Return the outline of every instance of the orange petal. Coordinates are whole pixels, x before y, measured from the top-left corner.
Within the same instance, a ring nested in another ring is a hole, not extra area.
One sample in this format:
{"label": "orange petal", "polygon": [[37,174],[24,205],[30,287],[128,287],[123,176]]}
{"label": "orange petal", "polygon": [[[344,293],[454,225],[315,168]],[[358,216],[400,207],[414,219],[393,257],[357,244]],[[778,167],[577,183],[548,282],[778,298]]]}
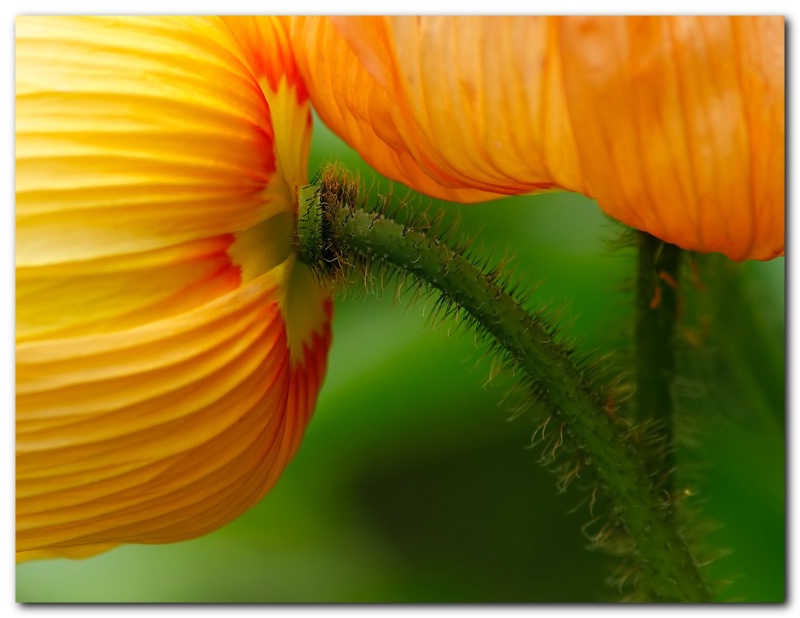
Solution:
{"label": "orange petal", "polygon": [[[399,93],[395,92],[393,79],[377,81],[365,67],[328,18],[299,17],[294,19],[292,32],[299,66],[309,88],[315,109],[325,123],[355,149],[377,171],[435,197],[457,201],[478,201],[497,197],[488,193],[465,188],[454,181],[430,176],[421,159],[430,153],[419,153],[409,131],[414,130],[414,119],[406,117]],[[354,18],[375,29],[376,34],[367,26],[361,32],[372,40],[383,41],[383,18]],[[382,55],[369,65],[377,71],[384,69],[393,70],[394,58]]]}
{"label": "orange petal", "polygon": [[770,259],[784,252],[784,139],[783,18],[699,17],[663,17],[565,18],[560,21],[560,43],[568,105],[578,143],[586,190],[610,216],[690,250],[721,252],[734,259]]}
{"label": "orange petal", "polygon": [[557,187],[596,197],[601,208],[618,219],[688,249],[722,252],[734,259],[767,259],[783,253],[783,140],[783,19],[762,17],[642,18],[606,17],[371,17],[296,18],[292,30],[299,66],[308,83],[310,95],[323,120],[381,173],[435,197],[466,202]]}
{"label": "orange petal", "polygon": [[[298,188],[303,183],[310,132],[308,103],[298,80],[282,79],[277,71],[285,61],[286,76],[298,75],[290,58],[278,50],[287,41],[283,29],[263,30],[265,49],[278,58],[267,76],[226,24],[217,18],[20,17],[17,21],[17,347],[17,558],[84,557],[121,543],[164,543],[194,537],[219,527],[251,507],[271,488],[298,446],[321,386],[330,338],[330,302],[303,265],[297,265],[292,248]],[[279,79],[275,91],[268,75]]]}

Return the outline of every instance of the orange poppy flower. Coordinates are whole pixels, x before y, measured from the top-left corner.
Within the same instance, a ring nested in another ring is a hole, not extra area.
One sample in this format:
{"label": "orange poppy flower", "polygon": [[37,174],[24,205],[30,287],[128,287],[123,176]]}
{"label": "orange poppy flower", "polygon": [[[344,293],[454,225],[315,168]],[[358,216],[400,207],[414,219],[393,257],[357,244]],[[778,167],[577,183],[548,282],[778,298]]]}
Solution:
{"label": "orange poppy flower", "polygon": [[306,90],[298,77],[284,24],[277,20],[151,17],[25,17],[16,20],[16,505],[18,558],[89,555],[121,543],[163,543],[196,537],[227,523],[258,502],[274,483],[298,447],[323,378],[330,339],[331,302],[304,265],[296,262],[293,246],[297,189],[305,183],[311,120]]}
{"label": "orange poppy flower", "polygon": [[773,258],[784,253],[784,23],[782,17],[366,17],[297,17],[291,30],[298,62],[319,117],[381,173],[432,196],[453,201],[470,202],[551,189],[573,190],[594,198],[607,215],[689,250],[720,252],[736,260]]}

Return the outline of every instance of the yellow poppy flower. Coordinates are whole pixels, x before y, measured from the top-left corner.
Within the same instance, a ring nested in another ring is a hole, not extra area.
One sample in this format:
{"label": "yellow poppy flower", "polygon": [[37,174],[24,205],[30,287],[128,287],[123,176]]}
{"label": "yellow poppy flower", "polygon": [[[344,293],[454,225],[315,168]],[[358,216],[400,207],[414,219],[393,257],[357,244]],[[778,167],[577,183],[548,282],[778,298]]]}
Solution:
{"label": "yellow poppy flower", "polygon": [[256,503],[268,491],[298,447],[323,378],[330,339],[330,301],[303,264],[296,263],[293,247],[297,188],[305,183],[311,123],[307,94],[295,67],[284,22],[273,19],[194,17],[25,17],[16,20],[16,501],[18,558],[90,555],[121,543],[164,543],[195,537],[225,524]]}
{"label": "yellow poppy flower", "polygon": [[736,260],[773,258],[784,253],[784,25],[782,17],[387,17],[297,17],[291,31],[298,63],[319,116],[381,173],[432,196],[455,201],[471,202],[556,188],[579,192],[595,199],[607,215],[689,250],[720,252]]}

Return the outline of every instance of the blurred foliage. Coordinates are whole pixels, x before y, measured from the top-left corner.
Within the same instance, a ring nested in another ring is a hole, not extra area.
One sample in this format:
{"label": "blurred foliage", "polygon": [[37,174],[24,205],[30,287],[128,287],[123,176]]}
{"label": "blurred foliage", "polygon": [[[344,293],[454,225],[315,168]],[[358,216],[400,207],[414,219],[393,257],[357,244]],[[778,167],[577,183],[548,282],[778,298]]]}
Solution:
{"label": "blurred foliage", "polygon": [[[537,464],[539,452],[528,447],[537,422],[530,414],[513,420],[501,400],[512,380],[485,386],[489,367],[471,333],[448,334],[452,321],[432,329],[426,299],[395,301],[390,292],[381,300],[355,293],[337,301],[329,372],[304,443],[275,490],[253,510],[222,530],[197,540],[169,546],[126,546],[84,561],[59,560],[22,564],[16,569],[18,602],[585,602],[614,600],[617,592],[604,584],[614,567],[613,560],[587,550],[581,528],[589,519],[574,490],[558,496],[553,478]],[[704,519],[716,525],[708,544],[731,552],[708,567],[717,579],[731,579],[720,599],[779,603],[785,597],[784,352],[784,259],[740,266],[712,260],[700,263],[698,297],[689,316],[699,330],[686,333],[685,375],[678,386],[683,409],[694,418],[679,460],[698,491]],[[621,229],[603,216],[591,200],[572,194],[556,193],[461,207],[445,204],[450,218],[458,210],[461,233],[474,240],[476,254],[515,254],[516,274],[533,291],[536,305],[564,310],[562,328],[585,351],[616,353],[624,348],[632,313],[629,289],[635,270],[633,251],[612,246]],[[378,193],[388,186],[318,122],[310,169],[334,158],[361,175]],[[421,208],[440,206],[422,197],[410,200]],[[395,198],[409,195],[402,187],[395,188]]]}

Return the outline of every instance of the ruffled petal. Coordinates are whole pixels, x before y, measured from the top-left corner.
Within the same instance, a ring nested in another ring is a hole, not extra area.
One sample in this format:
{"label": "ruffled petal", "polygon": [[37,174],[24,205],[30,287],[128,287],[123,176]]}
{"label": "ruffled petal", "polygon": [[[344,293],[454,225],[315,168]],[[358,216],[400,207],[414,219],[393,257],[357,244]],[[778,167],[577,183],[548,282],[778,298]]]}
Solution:
{"label": "ruffled petal", "polygon": [[278,303],[283,266],[196,310],[119,334],[98,335],[77,340],[51,340],[17,346],[17,549],[20,558],[67,555],[121,543],[166,543],[196,537],[227,523],[260,500],[273,485],[296,450],[309,419],[324,372],[330,338],[329,327],[323,327],[294,369],[289,369],[287,341]]}
{"label": "ruffled petal", "polygon": [[282,179],[276,172],[273,124],[261,88],[229,30],[217,18],[25,17],[16,20],[16,122],[17,266],[26,266],[92,259],[159,248],[247,229],[279,212],[292,211]]}
{"label": "ruffled petal", "polygon": [[[374,77],[328,18],[296,17],[292,29],[298,64],[312,96],[314,108],[325,123],[351,146],[377,171],[435,197],[456,201],[479,201],[498,197],[492,194],[463,187],[454,180],[430,176],[423,159],[431,153],[419,153],[411,136],[415,122],[405,112],[391,74],[378,81]],[[371,41],[384,42],[385,30],[381,17],[355,17],[353,27]],[[363,45],[376,55],[368,66],[376,73],[392,71],[395,63],[388,47],[374,48]]]}
{"label": "ruffled petal", "polygon": [[768,259],[784,253],[784,96],[783,19],[766,17],[372,17],[296,18],[292,31],[299,65],[321,118],[381,173],[434,197],[465,202],[557,188],[583,193],[596,199],[603,210],[619,220],[690,250],[721,252],[734,259]]}
{"label": "ruffled petal", "polygon": [[127,331],[69,340],[50,340],[17,346],[17,491],[18,551],[46,547],[51,548],[129,542],[166,542],[197,536],[227,522],[262,496],[263,482],[281,462],[276,456],[282,439],[289,381],[288,352],[278,304],[280,268],[234,292],[177,317]]}
{"label": "ruffled petal", "polygon": [[660,17],[570,18],[560,20],[560,44],[567,101],[578,142],[586,193],[595,198],[606,213],[637,229],[641,229],[687,249],[723,253],[734,259],[770,259],[784,253],[784,107],[783,18],[707,17]]}
{"label": "ruffled petal", "polygon": [[290,25],[288,18],[269,16],[231,16],[222,18],[240,45],[270,107],[273,125],[281,129],[275,131],[275,148],[282,177],[286,179],[294,196],[299,188],[307,184],[307,165],[311,136],[312,117],[306,87],[299,73],[289,39],[288,29]]}
{"label": "ruffled petal", "polygon": [[[301,82],[281,79],[277,71],[286,62],[286,75],[298,75],[290,57],[281,54],[267,77],[227,25],[217,18],[156,18],[20,17],[17,21],[17,368],[17,559],[88,556],[121,543],[164,543],[195,537],[223,525],[254,505],[274,484],[299,444],[320,389],[330,342],[330,301],[296,261],[292,248],[298,188],[304,181],[310,129],[308,102],[298,95]],[[265,42],[287,40],[280,28],[264,31]]]}

